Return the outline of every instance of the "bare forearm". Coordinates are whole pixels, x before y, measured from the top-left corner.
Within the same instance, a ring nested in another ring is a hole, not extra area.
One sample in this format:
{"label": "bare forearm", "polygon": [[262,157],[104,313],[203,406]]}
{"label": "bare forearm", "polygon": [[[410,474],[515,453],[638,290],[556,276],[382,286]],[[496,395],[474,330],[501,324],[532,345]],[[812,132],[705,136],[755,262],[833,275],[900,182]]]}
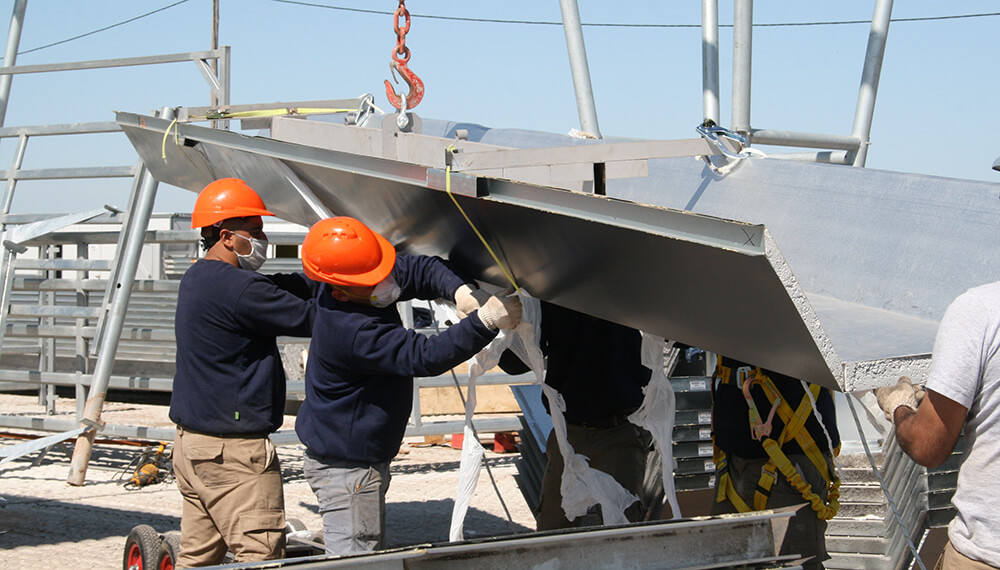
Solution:
{"label": "bare forearm", "polygon": [[919,411],[906,406],[899,406],[894,413],[894,420],[897,439],[903,451],[917,463],[925,467],[934,468],[943,463],[951,453],[954,443],[948,445],[946,433],[929,418],[921,417]]}

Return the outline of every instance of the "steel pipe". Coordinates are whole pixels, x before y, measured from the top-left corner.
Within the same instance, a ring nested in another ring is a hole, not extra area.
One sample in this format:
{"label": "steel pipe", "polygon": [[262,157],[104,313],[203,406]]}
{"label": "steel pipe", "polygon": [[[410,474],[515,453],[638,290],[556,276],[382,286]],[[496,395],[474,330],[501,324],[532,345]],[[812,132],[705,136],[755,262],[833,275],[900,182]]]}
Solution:
{"label": "steel pipe", "polygon": [[721,125],[719,95],[719,39],[718,0],[702,0],[702,49],[703,111],[704,119],[712,121]]}
{"label": "steel pipe", "polygon": [[733,94],[732,129],[746,135],[750,130],[751,79],[752,50],[753,0],[736,0],[734,6],[733,59]]}
{"label": "steel pipe", "polygon": [[[26,8],[27,0],[16,0],[13,11],[4,58],[4,66],[11,66],[15,65]],[[12,75],[8,74],[3,74],[0,78],[0,128],[4,124],[9,98],[12,81]]]}
{"label": "steel pipe", "polygon": [[861,145],[862,139],[852,135],[835,135],[761,129],[751,129],[750,134],[751,142],[757,144],[779,145],[784,146],[846,150],[855,152]]}
{"label": "steel pipe", "polygon": [[581,130],[594,135],[598,138],[602,138],[598,123],[586,54],[578,6],[576,0],[560,0],[564,29],[581,126]]}
{"label": "steel pipe", "polygon": [[887,38],[892,9],[893,0],[876,0],[874,9],[861,82],[852,132],[852,136],[856,137],[862,141],[853,160],[853,165],[861,167],[865,165],[871,130],[875,103]]}
{"label": "steel pipe", "polygon": [[[158,182],[149,172],[144,169],[138,174],[141,181],[133,197],[127,225],[123,230],[123,247],[119,247],[118,258],[120,270],[116,275],[117,287],[109,309],[101,340],[100,352],[94,371],[94,382],[89,391],[83,420],[84,424],[99,423],[108,383],[113,367],[121,330],[124,322],[132,289],[129,285],[134,281],[144,237],[152,213]],[[93,445],[96,430],[87,430],[78,437],[74,451],[68,483],[76,486],[83,485]],[[173,118],[173,110],[165,107],[161,113],[161,118],[168,120]]]}

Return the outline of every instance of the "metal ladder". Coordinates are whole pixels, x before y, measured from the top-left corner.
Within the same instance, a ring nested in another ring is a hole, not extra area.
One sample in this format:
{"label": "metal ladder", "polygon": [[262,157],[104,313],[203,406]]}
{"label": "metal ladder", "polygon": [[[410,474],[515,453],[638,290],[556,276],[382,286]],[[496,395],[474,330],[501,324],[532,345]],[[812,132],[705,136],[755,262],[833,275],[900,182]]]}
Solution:
{"label": "metal ladder", "polygon": [[[100,416],[158,184],[142,165],[105,167],[21,169],[29,138],[39,136],[121,132],[116,122],[0,128],[0,138],[17,138],[18,145],[11,168],[5,174],[6,185],[0,210],[0,284],[0,358],[12,338],[30,338],[38,341],[38,371],[0,368],[0,385],[38,385],[47,411],[54,412],[54,384],[67,384],[77,386],[77,421],[37,420],[0,415],[0,425],[63,432],[20,446],[0,449],[0,463],[77,436],[69,483],[82,485],[96,429],[101,426]],[[66,216],[14,215],[10,212],[18,180],[118,178],[131,177],[133,182],[129,205],[124,213],[111,206]],[[6,111],[12,75],[20,74],[151,65],[189,61],[195,63],[210,88],[212,100],[221,105],[229,105],[230,47],[225,46],[213,50],[152,56],[24,66],[5,66],[0,73],[0,126]],[[122,223],[113,262],[87,259],[87,243],[77,243],[77,259],[49,259],[47,239],[66,227],[90,221]],[[13,22],[8,35],[6,62],[14,63],[24,17],[25,1],[14,6]],[[74,340],[76,368],[70,373],[56,371],[56,344]],[[90,271],[110,271],[101,307],[90,307],[89,294],[99,290],[87,276]],[[15,288],[37,295],[38,303],[34,308],[13,302]],[[17,259],[36,244],[42,253],[37,260]],[[55,278],[56,272],[75,271],[82,277],[74,281]],[[18,276],[18,271],[44,271],[40,278]],[[93,372],[88,374],[87,364],[89,356],[97,356]],[[173,109],[163,109],[160,118],[173,119]],[[67,307],[62,298],[72,293],[76,300]]]}

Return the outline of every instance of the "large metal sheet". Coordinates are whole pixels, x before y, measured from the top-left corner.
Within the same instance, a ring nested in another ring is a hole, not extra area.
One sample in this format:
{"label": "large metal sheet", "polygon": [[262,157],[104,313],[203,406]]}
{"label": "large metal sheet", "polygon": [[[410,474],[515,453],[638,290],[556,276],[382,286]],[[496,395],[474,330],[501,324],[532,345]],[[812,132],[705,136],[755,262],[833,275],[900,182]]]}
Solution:
{"label": "large metal sheet", "polygon": [[[602,568],[647,568],[704,570],[714,568],[793,566],[803,557],[799,554],[777,554],[786,543],[794,544],[795,538],[788,530],[788,521],[801,506],[747,513],[608,527],[555,531],[441,544],[429,544],[356,555],[334,556],[319,555],[258,563],[243,563],[240,568],[272,568],[323,569],[350,568],[463,570],[469,568],[489,570],[505,570],[509,568],[549,569]],[[690,547],[697,540],[700,548]]]}
{"label": "large metal sheet", "polygon": [[[689,344],[751,362],[839,390],[869,387],[904,372],[920,379],[926,370],[936,319],[932,311],[903,312],[891,304],[871,306],[872,290],[891,298],[894,288],[873,270],[851,295],[844,295],[844,268],[856,269],[845,253],[831,258],[828,246],[811,258],[796,240],[794,273],[765,226],[644,204],[682,201],[685,209],[733,203],[744,205],[757,203],[734,177],[755,171],[753,165],[740,166],[729,179],[705,177],[693,183],[690,164],[709,171],[688,157],[675,175],[640,181],[639,190],[608,186],[618,195],[641,203],[487,178],[453,174],[454,198],[506,263],[520,285],[534,296]],[[503,286],[506,281],[443,187],[443,172],[427,166],[324,149],[323,136],[351,136],[350,129],[327,123],[328,131],[310,124],[316,144],[297,144],[178,124],[178,144],[167,138],[166,159],[161,158],[167,121],[119,112],[117,120],[158,180],[197,191],[214,178],[234,175],[248,181],[280,217],[307,225],[327,214],[356,215],[391,240],[401,251],[442,255],[457,261],[482,279]],[[760,201],[787,212],[779,221],[795,218],[808,229],[785,233],[796,239],[807,233],[815,241],[843,239],[867,259],[873,248],[894,237],[873,229],[874,246],[853,233],[845,237],[820,209],[804,213],[792,190],[779,192],[782,202],[761,188],[764,180],[751,179]],[[865,182],[843,197],[827,196],[827,202],[858,200]],[[802,264],[815,293],[803,292],[797,264]],[[451,141],[441,138],[441,155]],[[829,166],[833,172],[860,170]],[[370,131],[355,129],[359,136],[371,137]],[[728,196],[714,187],[724,182]],[[760,214],[765,208],[756,205],[750,214]],[[725,210],[734,218],[740,207]]]}

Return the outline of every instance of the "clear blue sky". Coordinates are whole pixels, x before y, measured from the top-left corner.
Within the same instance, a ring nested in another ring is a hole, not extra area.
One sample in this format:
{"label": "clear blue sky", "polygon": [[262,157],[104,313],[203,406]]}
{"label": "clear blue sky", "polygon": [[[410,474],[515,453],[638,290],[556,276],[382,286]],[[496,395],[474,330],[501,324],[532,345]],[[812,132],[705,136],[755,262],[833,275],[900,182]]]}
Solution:
{"label": "clear blue sky", "polygon": [[[461,1],[411,0],[407,5],[414,19],[406,42],[412,51],[410,67],[424,79],[427,94],[415,112],[425,117],[564,133],[579,125],[563,30],[553,23],[561,20],[558,0]],[[867,167],[999,182],[1000,174],[989,168],[1000,153],[999,72],[1000,16],[892,22],[876,107]],[[309,3],[271,0],[221,0],[220,43],[233,46],[232,103],[248,103],[348,98],[367,92],[375,94],[378,106],[388,111],[383,85],[395,40],[391,15],[345,10],[394,11],[396,0],[315,0]],[[662,139],[690,138],[702,119],[700,1],[579,0],[600,128],[605,136]],[[848,135],[851,131],[873,3],[766,0],[753,7],[755,24],[779,24],[862,21],[866,23],[756,27],[753,34],[752,127]],[[212,1],[29,0],[20,45],[19,65],[129,57],[202,50],[210,48]],[[208,88],[192,63],[149,67],[15,76],[5,126],[112,120],[115,109],[143,113],[165,106],[208,105]],[[117,135],[73,150],[40,140],[30,146],[26,167],[122,164],[132,162],[124,137]],[[16,212],[78,211],[110,202],[125,206],[127,185],[104,182],[91,192],[42,191],[24,183],[14,203]],[[1000,12],[1000,1],[945,2],[896,1],[893,20]],[[730,124],[732,27],[720,31],[722,123]],[[167,188],[161,191],[156,211],[187,211],[195,195]],[[732,1],[720,1],[720,24],[733,23]],[[0,165],[8,166],[13,142],[0,142]],[[7,22],[14,0],[1,1],[0,16]],[[657,24],[665,27],[589,26],[585,24]],[[543,22],[537,24],[455,20],[446,18]],[[114,25],[167,6],[161,12],[120,25]]]}

